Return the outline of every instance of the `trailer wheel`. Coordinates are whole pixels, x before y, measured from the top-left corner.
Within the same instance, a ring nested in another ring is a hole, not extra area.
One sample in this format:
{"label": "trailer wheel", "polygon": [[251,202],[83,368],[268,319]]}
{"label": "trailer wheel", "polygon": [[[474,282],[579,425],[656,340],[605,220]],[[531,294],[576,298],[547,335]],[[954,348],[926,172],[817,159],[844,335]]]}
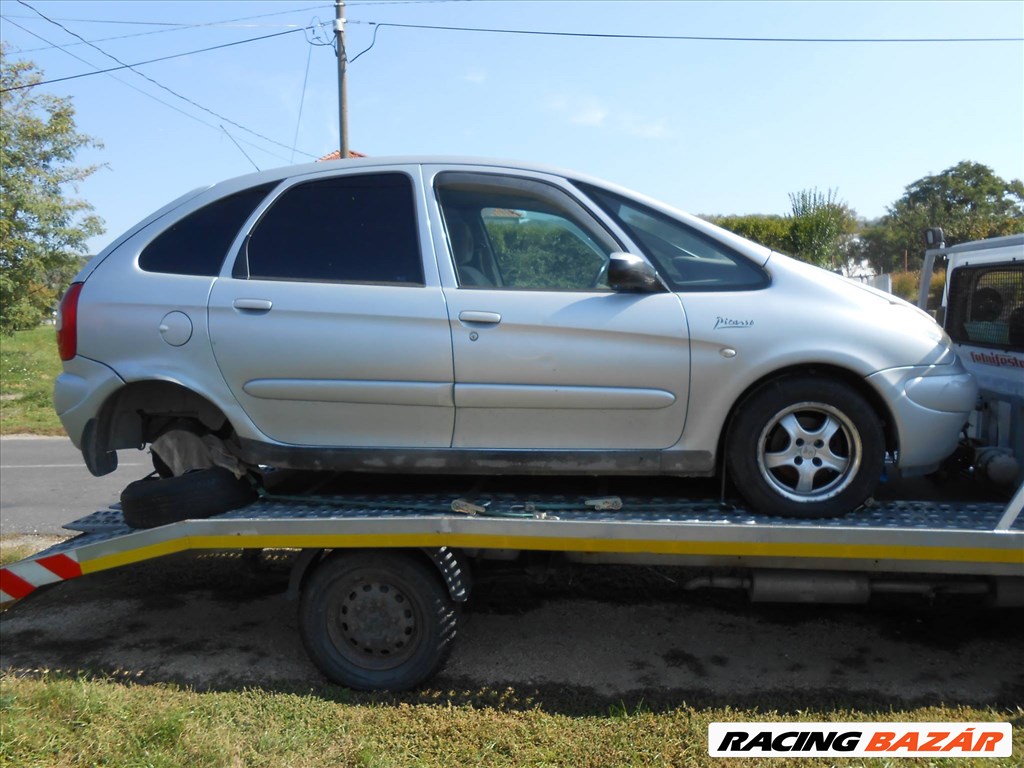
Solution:
{"label": "trailer wheel", "polygon": [[122,492],[120,497],[125,524],[135,528],[152,528],[184,520],[205,518],[243,506],[255,500],[257,493],[246,480],[236,478],[232,472],[220,466],[191,472],[175,477],[150,477],[130,483]]}
{"label": "trailer wheel", "polygon": [[802,376],[773,381],[756,391],[742,403],[735,415],[728,439],[727,457],[730,474],[744,498],[761,513],[796,517],[833,517],[852,511],[873,493],[883,471],[885,445],[883,428],[871,405],[853,388],[837,380],[812,376]]}
{"label": "trailer wheel", "polygon": [[333,682],[357,690],[403,691],[423,683],[443,666],[451,650],[456,633],[457,609],[434,566],[412,553],[395,551],[337,551],[317,566],[305,586],[300,605],[300,631],[308,655],[325,676]]}

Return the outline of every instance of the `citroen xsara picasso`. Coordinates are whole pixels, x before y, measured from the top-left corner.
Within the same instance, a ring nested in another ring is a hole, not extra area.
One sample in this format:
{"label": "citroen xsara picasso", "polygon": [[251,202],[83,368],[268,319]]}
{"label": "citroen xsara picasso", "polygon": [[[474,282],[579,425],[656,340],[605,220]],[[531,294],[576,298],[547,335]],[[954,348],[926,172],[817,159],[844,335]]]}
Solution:
{"label": "citroen xsara picasso", "polygon": [[93,475],[114,470],[118,451],[155,443],[168,475],[193,468],[183,456],[206,455],[198,465],[230,467],[236,476],[263,467],[441,473],[728,476],[754,509],[783,515],[820,516],[847,513],[873,492],[888,454],[903,473],[929,471],[953,451],[977,392],[941,328],[926,314],[900,300],[757,245],[650,199],[597,180],[545,167],[461,159],[395,158],[313,164],[258,173],[187,194],[158,211],[112,243],[79,274],[60,305],[58,338],[64,369],[55,388],[55,408]]}

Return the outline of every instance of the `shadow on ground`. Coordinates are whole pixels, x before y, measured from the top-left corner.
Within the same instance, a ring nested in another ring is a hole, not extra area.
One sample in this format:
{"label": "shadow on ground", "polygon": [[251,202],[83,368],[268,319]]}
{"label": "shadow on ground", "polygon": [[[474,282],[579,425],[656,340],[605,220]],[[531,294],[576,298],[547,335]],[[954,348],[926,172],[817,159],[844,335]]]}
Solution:
{"label": "shadow on ground", "polygon": [[134,684],[175,683],[203,690],[260,689],[311,694],[334,700],[363,703],[448,703],[593,715],[694,706],[754,707],[783,713],[806,709],[848,709],[870,711],[938,704],[1012,707],[1024,704],[1024,674],[1020,642],[1024,632],[1024,609],[985,610],[963,603],[924,604],[916,599],[851,607],[748,604],[744,595],[730,592],[688,592],[682,589],[684,574],[679,569],[607,566],[562,568],[540,584],[529,572],[494,566],[480,573],[454,652],[445,670],[426,688],[404,695],[360,694],[327,684],[306,657],[298,635],[295,604],[285,599],[290,560],[288,553],[265,553],[255,564],[234,553],[181,554],[96,575],[40,591],[0,616],[0,667],[9,674],[105,677]]}

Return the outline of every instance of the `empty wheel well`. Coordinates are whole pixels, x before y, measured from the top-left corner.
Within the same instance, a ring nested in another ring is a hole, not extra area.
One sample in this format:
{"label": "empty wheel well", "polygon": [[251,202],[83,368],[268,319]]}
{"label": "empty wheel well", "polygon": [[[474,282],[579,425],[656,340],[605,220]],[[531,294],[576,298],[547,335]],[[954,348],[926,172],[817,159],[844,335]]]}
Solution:
{"label": "empty wheel well", "polygon": [[103,405],[98,418],[99,440],[103,450],[110,451],[126,448],[138,448],[154,440],[170,428],[181,428],[200,433],[214,433],[223,438],[229,437],[233,432],[231,425],[219,408],[204,397],[176,383],[164,381],[145,381],[130,383],[111,396]]}
{"label": "empty wheel well", "polygon": [[898,448],[898,436],[894,419],[890,410],[878,393],[857,374],[840,367],[823,364],[811,364],[790,367],[773,372],[763,377],[749,386],[734,403],[725,427],[720,435],[718,449],[719,462],[724,462],[726,441],[732,422],[733,416],[740,405],[756,390],[768,383],[796,376],[816,376],[840,381],[852,387],[868,401],[881,421],[885,438],[887,452],[895,452]]}

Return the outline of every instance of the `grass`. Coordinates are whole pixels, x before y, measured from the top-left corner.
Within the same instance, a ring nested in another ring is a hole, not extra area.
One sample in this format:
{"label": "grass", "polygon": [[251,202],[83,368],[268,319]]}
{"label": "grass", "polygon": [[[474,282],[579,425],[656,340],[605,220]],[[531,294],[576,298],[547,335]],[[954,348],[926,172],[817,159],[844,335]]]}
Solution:
{"label": "grass", "polygon": [[64,431],[53,407],[52,399],[54,380],[62,369],[55,341],[55,332],[52,326],[43,326],[32,330],[19,331],[10,337],[0,337],[0,434],[7,435],[14,434],[63,435]]}
{"label": "grass", "polygon": [[[143,686],[116,679],[93,679],[45,673],[34,677],[0,677],[0,765],[49,766],[217,766],[571,766],[720,766],[722,761],[707,756],[707,726],[713,721],[1011,721],[1014,725],[1014,754],[1024,751],[1024,710],[1003,711],[992,708],[937,707],[900,711],[802,711],[795,715],[721,708],[696,709],[685,704],[660,712],[621,708],[584,716],[550,712],[518,699],[514,691],[488,692],[454,704],[440,691],[434,698],[357,695],[333,686],[306,692],[250,690],[205,693],[167,684]],[[863,766],[1018,766],[1020,757],[947,761],[905,759],[857,761]],[[791,765],[810,768],[835,764],[827,759],[771,759],[772,768]],[[752,758],[729,760],[728,765],[741,767],[767,764]]]}
{"label": "grass", "polygon": [[30,556],[51,544],[53,540],[36,537],[20,536],[5,536],[0,539],[0,567]]}

